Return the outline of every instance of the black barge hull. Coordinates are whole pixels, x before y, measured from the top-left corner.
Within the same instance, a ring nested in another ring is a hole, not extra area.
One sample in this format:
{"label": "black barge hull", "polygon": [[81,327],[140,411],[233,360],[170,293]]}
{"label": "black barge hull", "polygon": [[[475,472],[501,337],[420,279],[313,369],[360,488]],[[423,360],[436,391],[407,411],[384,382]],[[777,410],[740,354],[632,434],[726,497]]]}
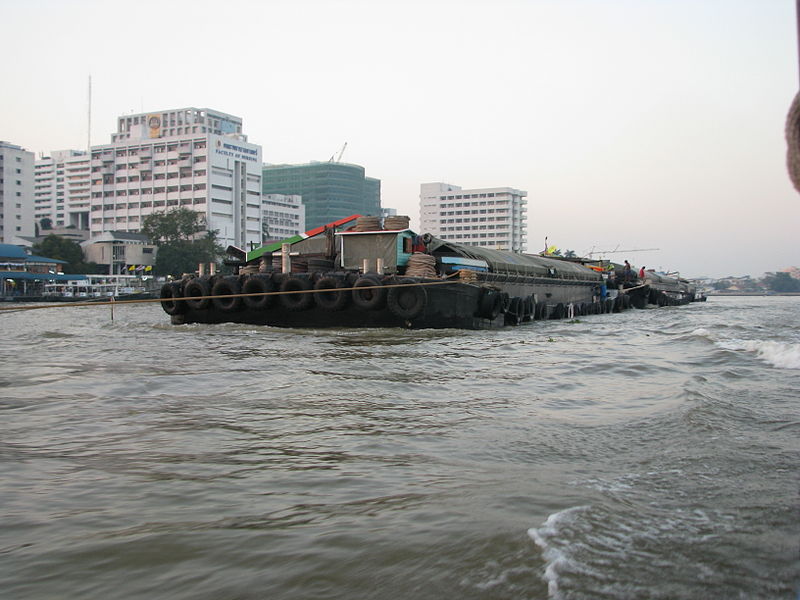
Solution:
{"label": "black barge hull", "polygon": [[479,282],[446,281],[403,277],[381,277],[376,274],[361,275],[341,272],[320,274],[267,274],[193,278],[165,285],[162,291],[162,307],[170,315],[172,324],[203,323],[236,323],[294,328],[373,327],[492,329],[534,320],[556,319],[619,311],[630,306],[624,296],[603,301],[596,296],[596,282],[525,277],[507,278],[489,275]]}

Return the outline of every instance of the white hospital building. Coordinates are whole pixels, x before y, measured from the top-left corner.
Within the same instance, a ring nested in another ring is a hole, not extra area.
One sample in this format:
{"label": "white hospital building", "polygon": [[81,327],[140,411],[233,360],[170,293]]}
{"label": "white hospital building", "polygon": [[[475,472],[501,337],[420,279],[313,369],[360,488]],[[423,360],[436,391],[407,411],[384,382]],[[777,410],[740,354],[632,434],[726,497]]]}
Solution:
{"label": "white hospital building", "polygon": [[0,140],[0,243],[15,244],[25,244],[21,237],[34,235],[33,187],[34,175],[34,153],[30,152],[19,146]]}
{"label": "white hospital building", "polygon": [[527,192],[509,187],[463,189],[456,185],[438,182],[422,184],[420,188],[420,231],[456,243],[516,252],[525,252],[527,239]]}
{"label": "white hospital building", "polygon": [[71,226],[79,230],[89,230],[89,224],[91,184],[90,169],[90,157],[87,152],[76,150],[52,151],[50,156],[37,159],[34,166],[34,217],[37,224],[44,218],[49,218],[54,228]]}
{"label": "white hospital building", "polygon": [[264,194],[262,198],[262,213],[263,243],[279,241],[304,232],[306,228],[305,221],[305,209],[300,195]]}
{"label": "white hospital building", "polygon": [[242,134],[242,118],[206,108],[184,108],[172,110],[125,115],[118,118],[117,132],[111,136],[111,144],[92,147],[90,163],[91,189],[89,228],[93,238],[107,231],[138,232],[145,216],[184,206],[203,214],[210,230],[217,230],[219,243],[224,247],[230,244],[247,249],[250,243],[259,244],[261,240],[261,147],[247,142],[247,136]]}

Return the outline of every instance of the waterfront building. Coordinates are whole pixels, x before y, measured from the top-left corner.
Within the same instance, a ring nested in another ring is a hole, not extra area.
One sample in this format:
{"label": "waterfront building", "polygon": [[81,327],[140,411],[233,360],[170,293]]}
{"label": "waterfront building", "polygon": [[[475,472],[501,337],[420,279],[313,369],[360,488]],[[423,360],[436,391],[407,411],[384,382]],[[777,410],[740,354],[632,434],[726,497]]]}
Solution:
{"label": "waterfront building", "polygon": [[381,215],[380,196],[380,180],[365,176],[365,168],[358,165],[335,162],[312,162],[307,164],[293,165],[263,165],[263,194],[300,195],[305,209],[306,229],[312,229],[354,214],[377,216]]}
{"label": "waterfront building", "polygon": [[305,218],[305,208],[302,203],[302,199],[300,195],[264,194],[262,198],[262,245],[278,241],[297,235],[306,231]]}
{"label": "waterfront building", "polygon": [[509,187],[463,189],[456,185],[438,182],[422,184],[420,188],[420,205],[421,231],[456,243],[516,252],[525,252],[527,235],[527,192]]}
{"label": "waterfront building", "polygon": [[21,147],[4,141],[0,141],[0,243],[26,245],[23,236],[31,236],[35,235],[34,218],[34,153],[28,151]]}
{"label": "waterfront building", "polygon": [[144,234],[129,232],[107,231],[81,243],[85,260],[103,266],[103,271],[112,275],[140,275],[151,272],[155,261],[157,249]]}
{"label": "waterfront building", "polygon": [[0,243],[0,297],[7,299],[12,299],[16,297],[41,295],[47,283],[63,280],[68,276],[59,273],[66,261],[28,254],[20,245]]}
{"label": "waterfront building", "polygon": [[36,224],[40,225],[43,218],[49,219],[53,228],[70,227],[80,230],[89,230],[90,200],[90,157],[87,152],[78,150],[61,150],[51,152],[50,156],[37,159],[34,165],[34,217]]}
{"label": "waterfront building", "polygon": [[158,112],[125,115],[118,118],[117,132],[111,135],[111,144],[91,147],[91,195],[89,225],[93,238],[108,231],[139,232],[145,216],[181,207],[191,209],[205,216],[208,229],[217,231],[220,244],[241,247],[261,243],[261,147],[248,142],[242,131],[242,118],[206,108],[185,108]]}

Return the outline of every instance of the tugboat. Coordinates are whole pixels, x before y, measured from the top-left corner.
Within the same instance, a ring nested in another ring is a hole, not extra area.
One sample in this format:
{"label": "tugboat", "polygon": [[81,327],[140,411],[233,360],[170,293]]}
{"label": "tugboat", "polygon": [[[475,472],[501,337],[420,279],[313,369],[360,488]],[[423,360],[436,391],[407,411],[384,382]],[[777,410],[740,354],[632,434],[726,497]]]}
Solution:
{"label": "tugboat", "polygon": [[191,276],[161,287],[161,305],[174,324],[231,322],[286,327],[384,327],[491,329],[533,320],[556,319],[623,310],[631,305],[629,296],[606,297],[604,275],[581,264],[536,255],[522,254],[452,243],[427,234],[419,236],[408,227],[408,217],[389,217],[382,224],[379,218],[352,216],[278,243],[248,252],[229,246],[227,264],[233,268],[234,275]]}

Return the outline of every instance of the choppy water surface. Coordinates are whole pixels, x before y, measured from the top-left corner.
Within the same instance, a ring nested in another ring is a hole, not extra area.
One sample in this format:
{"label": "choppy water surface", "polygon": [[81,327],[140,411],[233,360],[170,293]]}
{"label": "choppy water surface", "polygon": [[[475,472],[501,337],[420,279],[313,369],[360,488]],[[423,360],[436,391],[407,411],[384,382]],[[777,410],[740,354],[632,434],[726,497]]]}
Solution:
{"label": "choppy water surface", "polygon": [[157,305],[120,306],[112,323],[107,309],[87,307],[0,314],[3,336],[0,348],[0,595],[4,598],[299,598],[492,598],[794,598],[798,589],[800,536],[797,515],[800,364],[800,298],[713,298],[704,304],[584,317],[578,322],[532,323],[504,331],[287,330],[237,325],[172,325]]}

